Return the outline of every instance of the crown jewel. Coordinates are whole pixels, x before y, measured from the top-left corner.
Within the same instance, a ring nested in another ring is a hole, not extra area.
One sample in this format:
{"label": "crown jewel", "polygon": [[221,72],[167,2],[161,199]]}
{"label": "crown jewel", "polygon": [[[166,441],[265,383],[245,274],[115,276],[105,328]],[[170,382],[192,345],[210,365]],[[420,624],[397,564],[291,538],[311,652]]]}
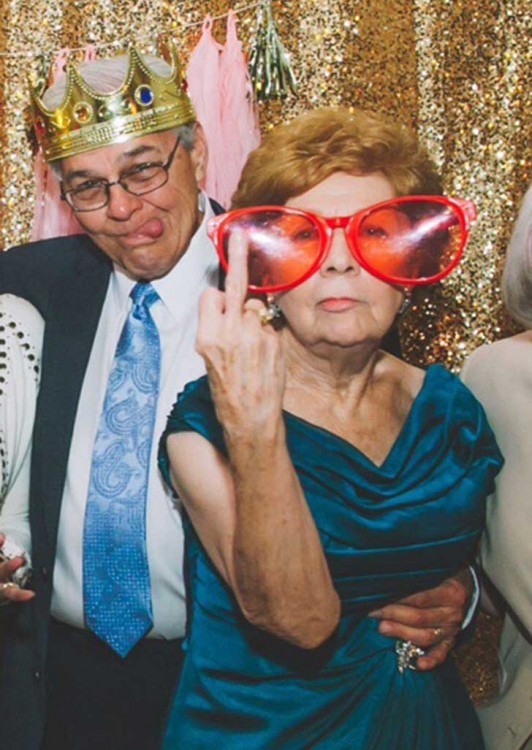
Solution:
{"label": "crown jewel", "polygon": [[41,99],[45,89],[38,91],[32,88],[32,98],[35,130],[45,158],[49,162],[138,136],[170,129],[193,122],[196,118],[192,103],[186,92],[186,82],[174,44],[170,44],[162,50],[172,67],[169,77],[161,77],[152,71],[134,46],[128,49],[129,62],[126,76],[121,88],[107,94],[101,94],[90,87],[73,64],[67,62],[65,95],[61,105],[55,110],[48,109]]}

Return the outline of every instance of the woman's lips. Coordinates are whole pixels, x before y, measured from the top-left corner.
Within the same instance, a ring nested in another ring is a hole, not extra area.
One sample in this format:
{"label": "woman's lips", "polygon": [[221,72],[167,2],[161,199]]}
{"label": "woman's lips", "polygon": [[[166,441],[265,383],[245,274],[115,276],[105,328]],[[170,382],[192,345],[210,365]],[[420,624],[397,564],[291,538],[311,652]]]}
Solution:
{"label": "woman's lips", "polygon": [[347,297],[331,297],[320,301],[318,305],[320,308],[328,312],[342,312],[350,310],[360,304],[360,301],[356,299]]}
{"label": "woman's lips", "polygon": [[144,244],[144,243],[158,240],[162,235],[164,231],[164,225],[162,221],[158,219],[151,219],[144,224],[138,229],[123,236],[123,241],[127,244],[133,246]]}

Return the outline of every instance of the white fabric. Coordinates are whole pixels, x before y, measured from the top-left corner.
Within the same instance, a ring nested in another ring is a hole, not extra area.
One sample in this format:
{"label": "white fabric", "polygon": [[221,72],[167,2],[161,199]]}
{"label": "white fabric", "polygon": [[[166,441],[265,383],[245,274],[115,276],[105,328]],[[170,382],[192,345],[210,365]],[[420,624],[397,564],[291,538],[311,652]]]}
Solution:
{"label": "white fabric", "polygon": [[[159,331],[162,354],[161,387],[154,431],[155,439],[152,449],[147,512],[147,542],[153,605],[154,627],[148,636],[169,639],[183,637],[185,628],[185,593],[182,574],[183,538],[180,516],[157,468],[158,439],[165,427],[167,418],[176,397],[186,383],[204,374],[204,360],[195,352],[198,300],[205,287],[217,285],[218,265],[216,253],[206,233],[206,223],[212,214],[210,203],[206,200],[206,214],[187,251],[175,267],[165,278],[151,282],[161,298],[152,308],[152,314]],[[117,342],[130,306],[129,293],[134,284],[116,267],[110,282],[82,388],[72,440],[60,518],[51,613],[58,619],[78,627],[84,627],[82,592],[82,554],[83,524],[89,480],[92,450],[109,374]]]}
{"label": "white fabric", "polygon": [[469,566],[469,570],[471,574],[473,581],[474,589],[469,606],[468,610],[466,614],[463,622],[461,628],[463,631],[470,624],[472,620],[479,602],[480,596],[480,587],[477,575],[475,569],[471,566]]}
{"label": "white fabric", "polygon": [[31,452],[31,437],[34,420],[43,332],[43,320],[35,308],[23,299],[10,295],[1,295],[0,300],[0,520],[0,531],[26,551],[30,552],[30,537],[28,511],[29,491],[29,476]]}
{"label": "white fabric", "polygon": [[491,704],[480,708],[479,713],[487,750],[521,750],[532,736],[532,461],[532,331],[478,349],[469,359],[462,370],[462,379],[483,405],[505,459],[505,465],[496,480],[496,492],[487,502],[487,527],[481,543],[481,564],[489,577],[508,604],[499,651],[500,673],[500,693]]}

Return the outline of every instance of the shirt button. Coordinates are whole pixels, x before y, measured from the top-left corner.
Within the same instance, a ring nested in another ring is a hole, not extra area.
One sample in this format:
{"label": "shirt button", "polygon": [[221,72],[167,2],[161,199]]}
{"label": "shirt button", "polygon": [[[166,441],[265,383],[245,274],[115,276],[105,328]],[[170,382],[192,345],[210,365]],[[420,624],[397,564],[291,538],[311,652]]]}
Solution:
{"label": "shirt button", "polygon": [[48,576],[48,572],[46,567],[44,566],[42,566],[41,571],[42,578],[46,580]]}
{"label": "shirt button", "polygon": [[37,671],[34,672],[34,676],[37,681],[39,681],[41,678],[41,672],[37,670]]}

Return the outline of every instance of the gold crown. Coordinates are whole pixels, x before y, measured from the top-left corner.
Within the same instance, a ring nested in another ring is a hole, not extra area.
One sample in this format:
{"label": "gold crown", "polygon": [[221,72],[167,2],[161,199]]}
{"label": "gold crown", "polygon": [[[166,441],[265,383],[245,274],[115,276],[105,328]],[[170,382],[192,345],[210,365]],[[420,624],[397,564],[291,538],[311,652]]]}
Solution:
{"label": "gold crown", "polygon": [[196,118],[192,103],[186,92],[186,82],[175,46],[171,43],[161,49],[165,58],[172,66],[171,74],[165,78],[157,75],[149,68],[135,47],[130,47],[128,51],[129,61],[126,78],[122,86],[114,92],[103,94],[94,91],[84,80],[74,65],[67,62],[66,73],[67,77],[65,95],[61,104],[56,110],[47,109],[42,100],[46,85],[38,91],[32,88],[32,99],[35,130],[46,161],[50,162],[134,137],[170,129],[193,122]]}

